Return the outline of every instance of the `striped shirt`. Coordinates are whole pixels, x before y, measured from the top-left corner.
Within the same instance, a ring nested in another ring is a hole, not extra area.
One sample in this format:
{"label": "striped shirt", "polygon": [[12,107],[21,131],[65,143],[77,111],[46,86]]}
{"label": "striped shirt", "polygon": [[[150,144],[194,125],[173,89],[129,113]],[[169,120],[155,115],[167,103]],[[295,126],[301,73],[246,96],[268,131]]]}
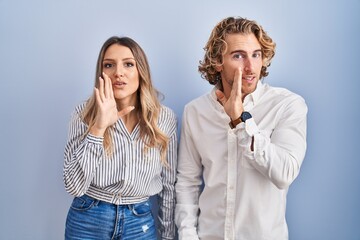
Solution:
{"label": "striped shirt", "polygon": [[175,198],[175,193],[174,186],[176,178],[177,152],[177,123],[175,113],[171,110],[163,105],[159,115],[158,126],[169,138],[169,143],[166,155],[168,166],[164,166],[161,162],[159,148],[148,148],[144,151],[145,142],[140,138],[140,127],[138,124],[130,134],[121,118],[115,123],[112,129],[113,145],[114,150],[112,155],[107,155],[103,147],[103,138],[88,134],[84,136],[89,126],[81,120],[81,114],[85,106],[85,102],[76,107],[72,115],[69,128],[68,139],[65,147],[63,176],[66,191],[74,196],[81,196],[85,194],[100,200],[118,205],[138,203],[147,200],[150,196],[158,194],[159,200],[159,219],[161,226],[161,234],[163,239],[173,239],[175,234],[174,214]]}

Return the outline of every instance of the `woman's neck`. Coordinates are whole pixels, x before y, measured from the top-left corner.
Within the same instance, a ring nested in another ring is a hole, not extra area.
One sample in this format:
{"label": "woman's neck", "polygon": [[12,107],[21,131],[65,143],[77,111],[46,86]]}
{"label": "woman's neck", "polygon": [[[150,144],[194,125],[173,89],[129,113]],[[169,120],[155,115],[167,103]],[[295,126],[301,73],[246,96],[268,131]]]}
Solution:
{"label": "woman's neck", "polygon": [[135,109],[133,110],[129,113],[121,117],[121,118],[127,129],[130,134],[134,129],[137,124],[138,124],[139,120],[139,110],[138,106],[135,106]]}

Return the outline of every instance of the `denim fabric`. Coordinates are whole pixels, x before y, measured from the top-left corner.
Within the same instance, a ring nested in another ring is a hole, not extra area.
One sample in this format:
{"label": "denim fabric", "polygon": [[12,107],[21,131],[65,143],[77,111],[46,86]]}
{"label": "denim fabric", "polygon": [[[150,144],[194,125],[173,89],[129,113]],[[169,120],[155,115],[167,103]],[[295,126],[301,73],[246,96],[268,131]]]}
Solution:
{"label": "denim fabric", "polygon": [[99,239],[104,240],[110,239],[133,240],[156,240],[157,236],[155,226],[154,219],[152,215],[150,201],[146,201],[138,204],[122,205],[116,205],[97,200],[86,195],[79,197],[75,197],[70,208],[67,216],[65,232],[65,240],[71,240]]}

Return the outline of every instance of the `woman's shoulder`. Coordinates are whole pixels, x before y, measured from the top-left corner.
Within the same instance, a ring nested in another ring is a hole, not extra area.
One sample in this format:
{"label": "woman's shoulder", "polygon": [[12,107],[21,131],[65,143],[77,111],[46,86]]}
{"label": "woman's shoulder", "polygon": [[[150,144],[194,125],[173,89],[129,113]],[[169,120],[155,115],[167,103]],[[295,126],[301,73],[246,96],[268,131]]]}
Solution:
{"label": "woman's shoulder", "polygon": [[161,104],[160,107],[160,118],[176,119],[176,115],[174,111],[171,108]]}
{"label": "woman's shoulder", "polygon": [[177,126],[177,117],[174,111],[170,108],[166,106],[162,105],[161,104],[160,111],[158,121],[159,127],[165,131],[166,132],[172,132]]}
{"label": "woman's shoulder", "polygon": [[81,115],[83,111],[85,108],[87,101],[83,101],[79,103],[75,106],[73,113],[73,114],[80,115]]}
{"label": "woman's shoulder", "polygon": [[85,100],[81,102],[76,105],[75,108],[76,110],[80,111],[84,110],[85,107],[87,102],[86,100]]}

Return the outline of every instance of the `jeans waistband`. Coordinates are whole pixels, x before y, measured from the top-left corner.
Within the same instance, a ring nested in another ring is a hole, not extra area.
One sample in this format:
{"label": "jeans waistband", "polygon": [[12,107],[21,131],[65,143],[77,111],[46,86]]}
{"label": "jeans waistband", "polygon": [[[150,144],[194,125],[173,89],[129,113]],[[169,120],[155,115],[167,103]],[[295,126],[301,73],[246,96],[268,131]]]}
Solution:
{"label": "jeans waistband", "polygon": [[149,199],[149,197],[147,196],[124,196],[120,193],[111,193],[107,191],[100,189],[97,188],[91,185],[86,193],[86,195],[87,195],[94,198],[99,200],[117,205],[133,204],[136,203],[143,202]]}

